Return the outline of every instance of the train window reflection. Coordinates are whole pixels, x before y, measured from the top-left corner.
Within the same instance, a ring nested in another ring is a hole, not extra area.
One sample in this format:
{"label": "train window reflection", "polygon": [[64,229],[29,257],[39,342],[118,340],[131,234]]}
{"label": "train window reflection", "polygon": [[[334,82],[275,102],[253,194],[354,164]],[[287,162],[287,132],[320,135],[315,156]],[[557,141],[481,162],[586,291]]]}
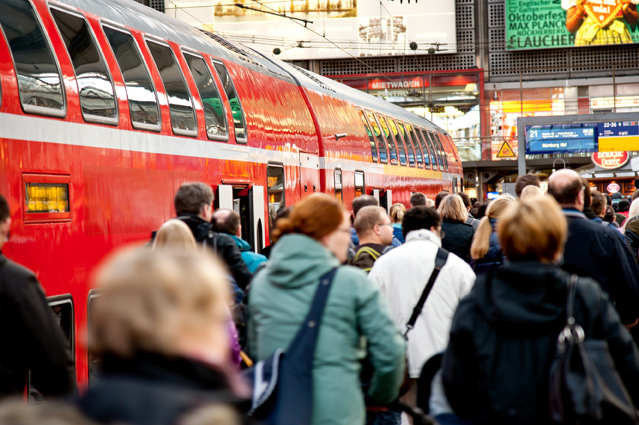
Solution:
{"label": "train window reflection", "polygon": [[269,224],[269,234],[274,230],[273,225],[277,216],[278,210],[285,207],[285,189],[284,168],[280,165],[269,165],[267,168],[267,190],[268,202]]}
{"label": "train window reflection", "polygon": [[185,58],[194,80],[197,86],[201,98],[205,116],[207,137],[214,139],[223,140],[228,140],[228,131],[224,107],[214,80],[208,67],[203,59],[194,55],[185,53]]}
{"label": "train window reflection", "polygon": [[232,81],[225,66],[221,63],[215,62],[214,65],[228,99],[231,109],[234,124],[236,141],[241,142],[246,142],[247,138],[246,126],[242,106]]}
{"label": "train window reflection", "polygon": [[397,126],[399,130],[401,136],[404,140],[406,146],[408,157],[410,167],[415,167],[415,150],[411,139],[409,134],[405,131],[403,124],[399,121],[397,121]]}
{"label": "train window reflection", "polygon": [[388,125],[384,117],[378,115],[377,117],[382,128],[385,137],[388,143],[390,157],[391,163],[397,163],[397,151],[394,138],[392,138]]}
{"label": "train window reflection", "polygon": [[410,123],[405,123],[405,126],[407,134],[407,138],[409,139],[415,154],[417,166],[421,168],[423,164],[423,157],[422,152],[420,148],[419,142],[416,136],[413,128]]}
{"label": "train window reflection", "polygon": [[153,86],[147,69],[141,57],[134,40],[130,34],[104,26],[103,28],[119,66],[126,88],[132,123],[134,128],[160,131],[160,119],[158,103],[155,90]]}
{"label": "train window reflection", "polygon": [[417,128],[415,128],[415,134],[417,135],[416,140],[418,140],[423,152],[423,157],[426,168],[431,168],[431,155],[430,153],[423,134],[421,129]]}
{"label": "train window reflection", "polygon": [[448,162],[447,153],[443,146],[442,141],[441,143],[440,137],[438,133],[434,133],[436,138],[437,143],[439,147],[443,161],[445,169],[445,171],[448,171]]}
{"label": "train window reflection", "polygon": [[392,139],[394,139],[398,148],[399,154],[400,165],[407,165],[406,152],[403,142],[398,133],[398,130],[394,120],[389,118],[388,121],[392,134]]}
{"label": "train window reflection", "polygon": [[58,116],[65,116],[65,104],[61,77],[51,49],[45,36],[40,23],[30,3],[26,0],[1,0],[0,5],[0,24],[11,51],[15,65],[18,78],[18,85],[21,103],[25,112],[36,113]]}
{"label": "train window reflection", "polygon": [[168,100],[172,126],[174,133],[188,135],[197,135],[197,131],[195,113],[189,92],[186,86],[185,81],[171,48],[148,40],[147,44],[155,62],[162,80]]}
{"label": "train window reflection", "polygon": [[369,140],[371,149],[372,159],[373,162],[378,162],[377,147],[376,142],[375,144],[375,139],[371,130],[362,111],[358,109],[358,112],[368,135]]}
{"label": "train window reflection", "polygon": [[371,129],[378,143],[380,160],[383,163],[387,163],[388,157],[387,148],[383,136],[381,135],[381,131],[377,122],[373,114],[369,112],[366,113],[369,122],[371,126]]}
{"label": "train window reflection", "polygon": [[85,120],[90,121],[109,122],[117,124],[117,111],[113,85],[106,66],[87,24],[83,18],[52,8],[52,15],[61,34],[74,67],[80,98],[81,109]]}
{"label": "train window reflection", "polygon": [[425,132],[428,137],[427,139],[430,149],[433,154],[433,168],[437,170],[443,171],[443,162],[441,158],[441,153],[438,149],[436,143],[433,133],[429,131]]}

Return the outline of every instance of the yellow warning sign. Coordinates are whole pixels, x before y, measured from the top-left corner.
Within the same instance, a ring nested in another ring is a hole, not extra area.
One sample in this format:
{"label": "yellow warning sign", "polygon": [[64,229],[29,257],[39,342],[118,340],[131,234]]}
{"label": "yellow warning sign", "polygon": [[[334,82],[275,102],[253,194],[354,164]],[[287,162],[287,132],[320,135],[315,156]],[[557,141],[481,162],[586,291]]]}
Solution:
{"label": "yellow warning sign", "polygon": [[515,158],[516,156],[513,150],[510,146],[507,141],[504,141],[504,142],[496,156],[498,158]]}

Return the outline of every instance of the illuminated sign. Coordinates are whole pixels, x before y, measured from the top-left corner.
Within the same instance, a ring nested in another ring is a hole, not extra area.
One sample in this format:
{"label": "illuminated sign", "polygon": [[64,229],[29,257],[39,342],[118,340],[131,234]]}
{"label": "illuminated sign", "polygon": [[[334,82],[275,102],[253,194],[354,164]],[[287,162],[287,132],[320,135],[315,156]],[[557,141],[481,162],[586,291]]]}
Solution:
{"label": "illuminated sign", "polygon": [[621,188],[620,187],[617,183],[611,183],[607,186],[606,190],[610,193],[615,193],[619,192]]}
{"label": "illuminated sign", "polygon": [[594,152],[591,158],[594,164],[602,168],[609,169],[614,169],[619,168],[626,164],[630,157],[629,153],[625,151],[621,152]]}
{"label": "illuminated sign", "polygon": [[[628,43],[639,42],[639,33],[635,28],[631,28],[626,21],[626,17],[633,21],[632,12],[627,7],[625,13],[622,6],[627,0],[590,0],[576,1],[506,0],[505,20],[506,26],[506,46],[507,50],[557,48],[562,47]],[[582,15],[582,18],[566,20],[576,14]],[[578,10],[577,2],[583,10]]]}
{"label": "illuminated sign", "polygon": [[639,150],[639,121],[616,121],[614,122],[603,122],[598,124],[598,131],[599,151],[634,151]]}
{"label": "illuminated sign", "polygon": [[526,127],[526,154],[533,154],[572,153],[581,152],[597,152],[597,143],[596,124],[562,124],[560,125],[535,125]]}

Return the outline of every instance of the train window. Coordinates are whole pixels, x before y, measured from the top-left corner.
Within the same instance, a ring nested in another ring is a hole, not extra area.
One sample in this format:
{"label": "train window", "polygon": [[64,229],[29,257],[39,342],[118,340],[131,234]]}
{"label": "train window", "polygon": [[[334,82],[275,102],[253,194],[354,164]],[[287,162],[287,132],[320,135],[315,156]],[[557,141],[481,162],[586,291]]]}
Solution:
{"label": "train window", "polygon": [[[94,316],[96,306],[99,304],[100,294],[97,289],[89,290],[89,293],[87,303],[87,317],[88,339],[88,344],[90,347],[92,343],[91,339],[93,334],[92,329],[93,322],[92,320]],[[98,382],[99,370],[102,358],[89,350],[88,355],[88,381],[89,387],[93,386]]]}
{"label": "train window", "polygon": [[441,153],[441,157],[443,161],[445,169],[445,171],[448,171],[448,162],[447,153],[443,146],[442,141],[441,143],[440,137],[438,133],[434,133],[436,140],[436,142],[438,146]]}
{"label": "train window", "polygon": [[404,140],[406,146],[408,157],[410,167],[415,167],[415,150],[409,135],[406,132],[403,125],[400,121],[397,121],[397,126],[399,130],[401,136]]}
{"label": "train window", "polygon": [[335,195],[338,200],[342,203],[343,203],[343,194],[342,177],[342,173],[341,169],[335,169],[334,173],[334,177]]}
{"label": "train window", "polygon": [[[59,296],[49,297],[47,301],[52,313],[55,322],[59,327],[67,348],[73,356],[75,349],[74,305],[71,295],[61,295]],[[36,402],[42,401],[44,397],[38,390],[39,375],[37,371],[30,370],[28,376],[28,386],[29,402]]]}
{"label": "train window", "polygon": [[435,160],[434,164],[438,166],[437,169],[440,171],[444,171],[443,165],[443,161],[441,157],[441,152],[438,147],[434,135],[430,130],[425,133],[428,135],[429,146],[433,155]]}
{"label": "train window", "polygon": [[274,229],[274,225],[277,215],[278,210],[285,207],[285,182],[284,169],[282,165],[269,164],[267,168],[267,186],[269,235],[273,235],[271,233]]}
{"label": "train window", "polygon": [[209,69],[204,60],[200,57],[187,53],[183,53],[191,73],[196,84],[201,98],[204,111],[206,126],[206,133],[209,138],[217,140],[228,140],[228,131],[224,107],[215,82]]}
{"label": "train window", "polygon": [[25,195],[26,211],[27,214],[47,213],[60,213],[69,212],[69,186],[65,183],[49,183],[25,182],[26,196]]}
{"label": "train window", "polygon": [[128,33],[105,26],[103,28],[119,66],[126,88],[132,124],[133,128],[159,131],[161,127],[161,120],[156,92],[150,78],[149,73],[132,36]]}
{"label": "train window", "polygon": [[234,124],[236,141],[239,142],[246,143],[247,139],[247,133],[244,115],[240,100],[235,89],[234,85],[226,68],[223,64],[214,61],[214,65],[228,99],[230,105]]}
{"label": "train window", "polygon": [[424,161],[426,168],[431,168],[431,153],[429,153],[429,150],[425,140],[425,136],[423,134],[421,129],[417,128],[415,128],[415,134],[417,135],[416,139],[418,140],[420,145],[422,149]]}
{"label": "train window", "polygon": [[378,124],[373,113],[367,112],[366,114],[371,127],[372,132],[376,139],[378,144],[380,161],[383,163],[388,163],[388,154],[386,145]]}
{"label": "train window", "polygon": [[355,171],[355,197],[359,197],[365,193],[365,179],[364,172],[362,171]]}
{"label": "train window", "polygon": [[407,165],[406,150],[403,141],[399,135],[398,129],[396,124],[394,120],[389,118],[388,121],[391,130],[392,138],[395,142],[398,149],[400,165]]}
{"label": "train window", "polygon": [[104,61],[92,35],[86,20],[82,17],[67,13],[52,7],[51,12],[68,52],[75,72],[79,93],[82,113],[85,121],[93,121],[117,124],[117,115],[116,102],[114,94],[114,87]]}
{"label": "train window", "polygon": [[182,73],[174,55],[170,47],[165,45],[147,40],[147,44],[161,77],[168,100],[172,127],[175,134],[194,136],[197,135],[197,127],[195,113],[191,98]]}
{"label": "train window", "polygon": [[377,117],[382,128],[385,137],[388,143],[389,150],[391,163],[397,164],[397,151],[395,141],[392,137],[387,123],[384,117],[378,115]]}
{"label": "train window", "polygon": [[41,24],[30,2],[26,0],[1,0],[0,5],[0,24],[12,54],[18,78],[19,93],[22,106],[25,112],[63,117],[66,113],[63,87],[60,72],[50,45],[44,34]]}
{"label": "train window", "polygon": [[371,149],[372,159],[373,162],[378,162],[377,147],[374,136],[367,122],[363,112],[359,109],[358,112],[368,135],[369,140]]}
{"label": "train window", "polygon": [[407,138],[409,139],[416,156],[416,162],[418,167],[423,167],[423,156],[422,151],[420,147],[419,142],[415,134],[414,129],[410,123],[405,123],[405,126],[407,134]]}

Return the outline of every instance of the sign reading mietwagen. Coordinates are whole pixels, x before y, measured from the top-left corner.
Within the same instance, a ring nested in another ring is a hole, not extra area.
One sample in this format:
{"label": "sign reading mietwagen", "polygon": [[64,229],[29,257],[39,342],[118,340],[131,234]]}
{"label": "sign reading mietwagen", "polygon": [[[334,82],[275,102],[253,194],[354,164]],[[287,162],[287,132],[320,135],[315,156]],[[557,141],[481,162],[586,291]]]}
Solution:
{"label": "sign reading mietwagen", "polygon": [[505,20],[506,28],[506,50],[555,48],[562,47],[635,43],[639,42],[639,31],[634,23],[635,19],[636,7],[625,0],[587,0],[583,1],[569,0],[556,1],[548,0],[506,0]]}

